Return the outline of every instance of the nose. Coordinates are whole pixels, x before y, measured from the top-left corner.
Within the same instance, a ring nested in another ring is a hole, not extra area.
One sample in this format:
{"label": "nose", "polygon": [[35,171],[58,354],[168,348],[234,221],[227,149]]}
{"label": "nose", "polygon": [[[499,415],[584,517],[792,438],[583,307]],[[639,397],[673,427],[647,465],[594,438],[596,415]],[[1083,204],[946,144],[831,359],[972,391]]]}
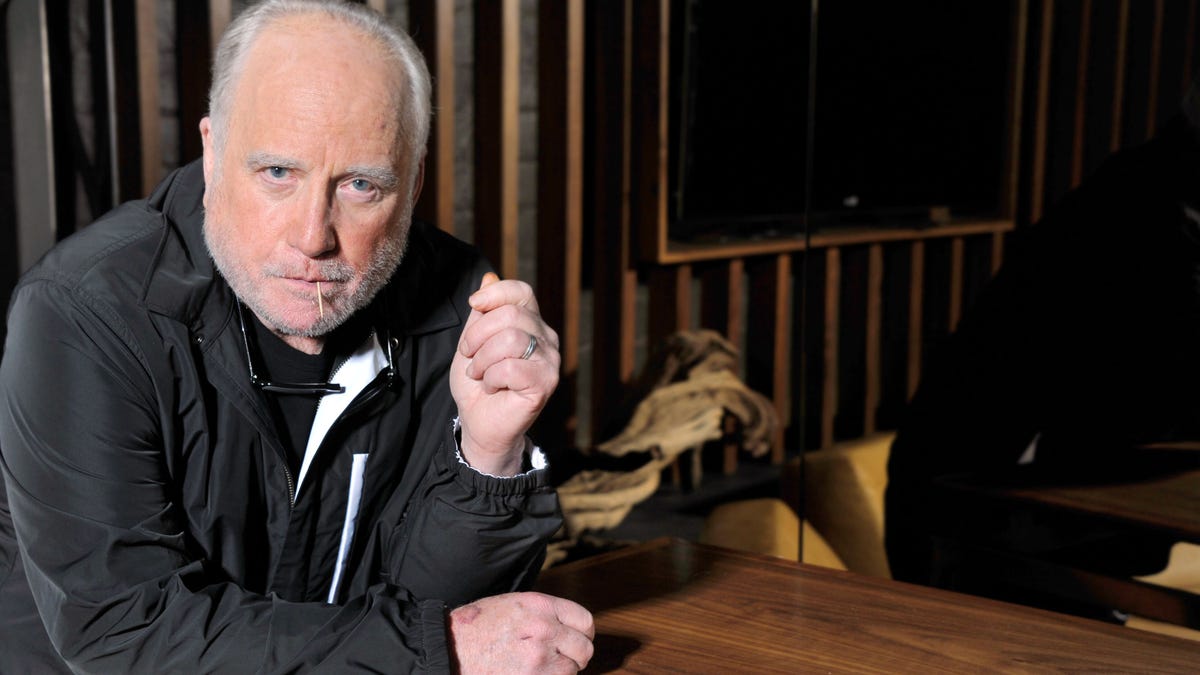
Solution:
{"label": "nose", "polygon": [[288,244],[310,258],[319,258],[332,252],[338,246],[334,224],[333,203],[332,196],[315,187],[306,194],[297,194],[296,210],[292,224],[288,230]]}

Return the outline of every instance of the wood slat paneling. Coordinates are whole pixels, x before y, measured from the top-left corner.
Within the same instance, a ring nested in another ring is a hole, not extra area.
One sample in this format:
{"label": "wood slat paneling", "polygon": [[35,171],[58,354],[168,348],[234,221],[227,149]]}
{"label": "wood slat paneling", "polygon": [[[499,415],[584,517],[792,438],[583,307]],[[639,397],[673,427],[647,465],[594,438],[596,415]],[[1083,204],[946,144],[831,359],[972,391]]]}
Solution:
{"label": "wood slat paneling", "polygon": [[1000,186],[1002,211],[1000,215],[1014,223],[1018,216],[1018,196],[1020,181],[1020,164],[1022,143],[1021,118],[1024,109],[1025,77],[1029,14],[1029,0],[1017,0],[1013,9],[1011,31],[1013,38],[1009,53],[1010,69],[1008,73],[1008,91],[1012,93],[1006,116],[1006,127],[1009,132],[1004,183]]}
{"label": "wood slat paneling", "polygon": [[1117,38],[1113,56],[1116,63],[1113,82],[1112,117],[1109,146],[1110,152],[1114,152],[1121,147],[1123,106],[1125,86],[1128,33],[1129,0],[1120,0],[1118,7],[1117,32]]}
{"label": "wood slat paneling", "polygon": [[475,158],[474,182],[475,198],[475,243],[490,259],[504,278],[517,278],[518,234],[519,118],[519,0],[481,0],[475,3],[475,104],[474,108]]}
{"label": "wood slat paneling", "polygon": [[948,281],[949,287],[948,330],[952,331],[957,327],[963,308],[964,280],[964,253],[965,243],[963,237],[956,237],[951,240],[950,255],[950,273]]}
{"label": "wood slat paneling", "polygon": [[734,258],[730,260],[706,264],[700,268],[701,290],[700,322],[702,327],[709,328],[722,333],[733,345],[741,345],[743,338],[742,318],[744,307],[743,295],[744,289],[745,258]]}
{"label": "wood slat paneling", "polygon": [[640,0],[633,4],[633,36],[632,103],[632,195],[639,253],[641,260],[659,261],[666,246],[668,143],[668,91],[670,0]]}
{"label": "wood slat paneling", "polygon": [[584,132],[584,8],[582,0],[539,3],[538,26],[538,126],[537,291],[543,318],[559,332],[562,361],[560,385],[547,408],[547,417],[561,423],[547,434],[539,435],[549,446],[568,447],[574,442],[577,428],[576,401],[578,390],[581,338],[580,298],[582,277],[583,200],[584,166],[583,148]]}
{"label": "wood slat paneling", "polygon": [[676,331],[687,330],[691,325],[691,293],[692,265],[684,264],[673,266],[653,267],[649,274],[648,285],[650,308],[647,324],[647,347],[653,349],[664,342],[666,338]]}
{"label": "wood slat paneling", "polygon": [[177,2],[175,9],[175,38],[178,106],[179,160],[181,164],[200,157],[203,152],[198,126],[200,119],[207,114],[207,95],[209,86],[212,53],[230,18],[229,0],[210,0],[210,2]]}
{"label": "wood slat paneling", "polygon": [[592,159],[590,181],[593,196],[591,216],[593,267],[593,358],[591,404],[593,441],[603,439],[613,431],[610,426],[633,374],[637,275],[631,263],[630,208],[629,199],[630,181],[631,73],[632,61],[631,0],[619,2],[588,3],[586,7],[591,30],[589,40],[592,63],[592,131],[588,154]]}
{"label": "wood slat paneling", "polygon": [[1070,183],[1073,188],[1082,180],[1084,168],[1084,153],[1087,104],[1088,61],[1090,53],[1091,16],[1092,18],[1091,0],[1082,0],[1078,45],[1078,64],[1075,81],[1074,94],[1074,132],[1071,149],[1071,173]]}
{"label": "wood slat paneling", "polygon": [[441,229],[452,233],[456,232],[455,221],[455,79],[454,0],[411,0],[409,7],[409,25],[415,42],[426,57],[433,83],[432,102],[434,111],[426,159],[423,192],[413,211],[416,217],[435,224]]}
{"label": "wood slat paneling", "polygon": [[864,362],[864,433],[873,433],[877,428],[877,416],[881,400],[883,374],[882,369],[883,294],[884,260],[882,243],[868,246],[868,271],[866,313],[866,332]]}
{"label": "wood slat paneling", "polygon": [[136,18],[137,89],[139,105],[139,134],[141,176],[138,196],[148,195],[163,177],[162,144],[160,101],[157,8],[158,3],[154,0],[137,0]]}
{"label": "wood slat paneling", "polygon": [[839,377],[840,303],[841,273],[841,250],[834,247],[827,250],[825,256],[824,304],[823,378],[820,429],[820,447],[827,447],[834,442],[834,424],[837,411]]}
{"label": "wood slat paneling", "polygon": [[1041,219],[1045,199],[1049,98],[1054,26],[1054,0],[1043,0],[1039,40],[1039,58],[1037,70],[1036,93],[1033,126],[1033,154],[1030,172],[1031,178],[1029,183],[1030,199],[1029,222],[1035,222]]}
{"label": "wood slat paneling", "polygon": [[1148,94],[1146,102],[1146,124],[1145,137],[1148,139],[1153,136],[1157,125],[1157,113],[1159,94],[1159,76],[1162,64],[1164,5],[1164,0],[1155,0],[1154,4],[1150,51],[1150,63],[1148,75]]}
{"label": "wood slat paneling", "polygon": [[911,244],[911,275],[909,285],[908,346],[908,356],[906,373],[907,389],[907,396],[910,400],[917,388],[921,374],[923,345],[925,245],[925,241],[916,241]]}

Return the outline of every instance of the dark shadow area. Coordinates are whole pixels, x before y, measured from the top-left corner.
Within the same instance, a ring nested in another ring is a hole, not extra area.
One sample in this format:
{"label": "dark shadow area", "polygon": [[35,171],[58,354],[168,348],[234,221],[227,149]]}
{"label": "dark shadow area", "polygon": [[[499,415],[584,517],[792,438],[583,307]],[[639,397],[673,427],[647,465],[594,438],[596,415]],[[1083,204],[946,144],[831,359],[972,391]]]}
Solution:
{"label": "dark shadow area", "polygon": [[[5,49],[0,50],[0,103],[0,157],[0,312],[5,311],[19,272],[16,190],[13,160],[14,153],[12,112],[8,102],[12,100],[11,84],[9,79],[10,59],[7,48],[8,22],[7,2],[0,2],[0,35],[5,37]],[[0,358],[3,354],[3,346],[6,335],[6,323],[0,314]]]}
{"label": "dark shadow area", "polygon": [[633,637],[601,633],[596,635],[593,644],[595,649],[593,658],[589,663],[587,669],[588,673],[599,673],[618,672],[623,669],[628,658],[642,647],[642,642]]}
{"label": "dark shadow area", "polygon": [[1008,489],[1013,488],[1038,488],[1084,486],[1113,486],[1168,477],[1181,473],[1200,469],[1200,449],[1160,447],[1150,447],[1098,453],[1090,464],[1068,463],[1061,464],[1045,463],[991,470],[987,475],[976,475],[951,481],[984,488]]}

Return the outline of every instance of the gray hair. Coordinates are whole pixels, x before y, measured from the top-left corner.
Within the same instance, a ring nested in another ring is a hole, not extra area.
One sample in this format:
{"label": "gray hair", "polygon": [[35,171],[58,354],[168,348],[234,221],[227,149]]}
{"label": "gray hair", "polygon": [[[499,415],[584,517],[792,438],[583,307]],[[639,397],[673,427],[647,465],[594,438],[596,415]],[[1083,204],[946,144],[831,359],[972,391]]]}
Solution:
{"label": "gray hair", "polygon": [[406,33],[363,4],[334,0],[265,0],[248,8],[229,24],[215,51],[211,86],[209,92],[209,114],[214,134],[214,145],[219,150],[223,144],[233,92],[241,73],[247,52],[264,29],[280,19],[313,14],[322,14],[359,30],[376,41],[395,62],[404,75],[408,95],[400,97],[401,103],[398,110],[400,137],[412,152],[413,170],[424,155],[430,127],[431,105],[431,78],[423,55]]}

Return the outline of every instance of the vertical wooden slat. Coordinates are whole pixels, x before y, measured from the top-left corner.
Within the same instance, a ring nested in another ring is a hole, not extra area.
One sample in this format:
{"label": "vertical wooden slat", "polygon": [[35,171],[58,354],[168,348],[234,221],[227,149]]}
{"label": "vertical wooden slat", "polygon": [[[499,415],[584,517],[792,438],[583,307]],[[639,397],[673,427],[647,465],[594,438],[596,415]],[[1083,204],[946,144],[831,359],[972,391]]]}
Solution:
{"label": "vertical wooden slat", "polygon": [[1004,247],[1004,233],[1000,232],[996,232],[991,235],[992,240],[991,259],[991,266],[990,271],[993,276],[998,273],[1003,263]]}
{"label": "vertical wooden slat", "polygon": [[569,447],[574,444],[577,425],[575,404],[578,388],[581,333],[580,324],[580,301],[582,266],[583,201],[583,157],[584,9],[582,0],[539,3],[538,38],[538,134],[537,285],[539,303],[544,319],[559,332],[562,362],[560,385],[547,407],[548,417],[558,423],[556,428],[540,436],[548,446]]}
{"label": "vertical wooden slat", "polygon": [[518,233],[519,117],[519,0],[479,0],[475,5],[475,172],[475,242],[496,266],[503,278],[517,277]]}
{"label": "vertical wooden slat", "polygon": [[157,2],[153,0],[138,0],[136,9],[137,77],[138,85],[141,158],[141,195],[148,195],[163,177],[158,63],[159,65],[157,14]]}
{"label": "vertical wooden slat", "polygon": [[210,72],[213,49],[228,23],[230,14],[230,0],[211,0],[207,5],[203,2],[178,2],[175,7],[177,92],[179,117],[179,162],[185,163],[201,156],[202,146],[198,126],[200,119],[207,114],[207,94],[210,81]]}
{"label": "vertical wooden slat", "polygon": [[668,180],[668,124],[669,48],[670,0],[642,0],[634,3],[635,49],[633,67],[633,158],[633,200],[636,212],[639,251],[643,260],[656,260],[666,247]]}
{"label": "vertical wooden slat", "polygon": [[1182,79],[1180,92],[1185,92],[1191,84],[1193,69],[1196,29],[1196,14],[1197,0],[1188,0],[1186,25],[1184,31],[1185,39],[1183,57]]}
{"label": "vertical wooden slat", "polygon": [[593,338],[592,437],[598,440],[618,408],[626,386],[631,381],[634,365],[636,271],[630,263],[629,159],[630,155],[632,34],[631,27],[631,0],[586,4],[594,31],[593,48],[594,124],[592,136],[592,180],[594,199],[593,253],[594,257],[593,300],[594,311]]}
{"label": "vertical wooden slat", "polygon": [[656,348],[672,333],[690,328],[691,322],[691,292],[692,268],[689,263],[671,266],[657,266],[651,269],[649,283],[649,300],[651,309],[648,316],[647,335],[648,348],[652,350]]}
{"label": "vertical wooden slat", "polygon": [[785,430],[789,422],[790,402],[790,377],[791,369],[786,366],[791,356],[789,345],[789,334],[790,324],[787,318],[792,302],[791,292],[792,286],[792,260],[790,254],[780,254],[775,257],[775,304],[774,308],[775,324],[773,332],[773,360],[776,365],[773,372],[772,400],[779,420],[771,450],[771,464],[782,465],[786,456],[785,447]]}
{"label": "vertical wooden slat", "polygon": [[[220,39],[232,18],[232,0],[208,0],[209,16],[208,24],[209,30],[209,38],[210,44],[214,47],[218,44]],[[204,3],[187,3],[190,4],[200,5]]]}
{"label": "vertical wooden slat", "polygon": [[1045,192],[1049,97],[1053,42],[1054,14],[1054,0],[1043,0],[1042,9],[1037,88],[1037,98],[1035,104],[1034,136],[1030,186],[1030,222],[1040,221],[1044,206]]}
{"label": "vertical wooden slat", "polygon": [[949,291],[948,328],[952,331],[956,328],[961,316],[963,305],[965,242],[963,237],[954,237],[951,241]]}
{"label": "vertical wooden slat", "polygon": [[1120,0],[1118,12],[1116,45],[1114,49],[1115,66],[1113,80],[1112,122],[1111,127],[1109,149],[1114,152],[1121,147],[1123,103],[1126,69],[1126,56],[1128,35],[1129,0]]}
{"label": "vertical wooden slat", "polygon": [[1147,98],[1146,139],[1152,137],[1155,131],[1157,118],[1157,105],[1159,90],[1160,72],[1162,60],[1162,44],[1164,13],[1164,5],[1163,0],[1155,0],[1151,41],[1150,63],[1148,76],[1149,80]]}
{"label": "vertical wooden slat", "polygon": [[[10,105],[12,154],[11,159],[12,180],[15,221],[7,226],[14,228],[15,250],[4,250],[5,260],[15,261],[15,269],[0,269],[0,294],[7,298],[18,272],[26,270],[55,243],[59,220],[66,215],[59,211],[57,173],[54,130],[56,116],[70,114],[53,106],[52,52],[46,3],[11,3],[2,10],[6,12],[6,23],[0,24],[7,32],[3,37],[8,54],[5,64],[11,92],[22,92],[3,104]],[[5,332],[0,323],[0,334]]]}
{"label": "vertical wooden slat", "polygon": [[908,325],[908,353],[906,379],[907,385],[907,397],[911,399],[919,383],[922,364],[923,334],[922,330],[924,290],[925,247],[924,241],[914,241],[911,246]]}
{"label": "vertical wooden slat", "polygon": [[789,346],[790,324],[788,320],[791,304],[791,255],[785,253],[752,260],[748,265],[751,310],[754,320],[746,327],[746,383],[753,389],[767,396],[772,402],[780,421],[780,426],[771,442],[771,462],[781,464],[784,457],[784,431],[790,411],[789,404],[791,370],[787,365],[790,359]]}
{"label": "vertical wooden slat", "polygon": [[1002,216],[1016,220],[1018,210],[1017,206],[1021,166],[1020,161],[1022,140],[1021,123],[1023,114],[1025,70],[1027,45],[1028,11],[1028,0],[1018,0],[1014,6],[1011,28],[1012,40],[1009,51],[1009,70],[1007,74],[1007,85],[1010,97],[1006,115],[1006,128],[1009,134],[1007,140],[1008,148],[1005,159],[1004,181],[1001,187]]}
{"label": "vertical wooden slat", "polygon": [[841,264],[840,248],[832,247],[826,251],[826,264],[824,286],[824,327],[823,372],[820,439],[822,448],[832,445],[834,438],[834,423],[837,412],[838,398],[840,314]]}
{"label": "vertical wooden slat", "polygon": [[738,257],[705,266],[700,274],[702,299],[700,321],[702,326],[721,332],[744,355],[743,343],[745,330],[743,324],[745,259]]}
{"label": "vertical wooden slat", "polygon": [[1074,95],[1074,119],[1071,152],[1071,174],[1070,183],[1071,187],[1077,187],[1083,176],[1084,142],[1086,131],[1086,109],[1088,70],[1090,44],[1092,4],[1091,0],[1082,0],[1078,46],[1078,62],[1076,73]]}
{"label": "vertical wooden slat", "polygon": [[[109,202],[98,204],[101,212],[124,201],[144,196],[142,160],[142,127],[139,120],[141,107],[138,77],[130,75],[139,71],[136,4],[109,0],[104,3],[104,20],[103,33],[105,82],[103,95],[107,121],[106,138],[109,163],[105,168],[110,178]],[[103,156],[97,148],[97,158]]]}
{"label": "vertical wooden slat", "polygon": [[[653,353],[661,347],[669,335],[690,326],[690,309],[691,265],[685,264],[672,266],[656,266],[651,269],[648,281],[648,289],[650,308],[647,324],[647,353]],[[699,447],[685,453],[672,464],[672,483],[688,491],[699,485]]]}
{"label": "vertical wooden slat", "polygon": [[864,391],[864,433],[873,433],[877,427],[876,419],[881,400],[882,381],[883,377],[882,368],[883,282],[883,248],[880,243],[870,244],[868,251],[868,273],[866,311],[866,333],[864,363],[865,386]]}
{"label": "vertical wooden slat", "polygon": [[432,79],[432,103],[434,112],[430,132],[430,140],[425,162],[425,177],[422,195],[414,209],[415,216],[451,233],[456,232],[454,199],[455,187],[455,71],[454,0],[411,0],[409,7],[409,23],[414,40],[426,58]]}

